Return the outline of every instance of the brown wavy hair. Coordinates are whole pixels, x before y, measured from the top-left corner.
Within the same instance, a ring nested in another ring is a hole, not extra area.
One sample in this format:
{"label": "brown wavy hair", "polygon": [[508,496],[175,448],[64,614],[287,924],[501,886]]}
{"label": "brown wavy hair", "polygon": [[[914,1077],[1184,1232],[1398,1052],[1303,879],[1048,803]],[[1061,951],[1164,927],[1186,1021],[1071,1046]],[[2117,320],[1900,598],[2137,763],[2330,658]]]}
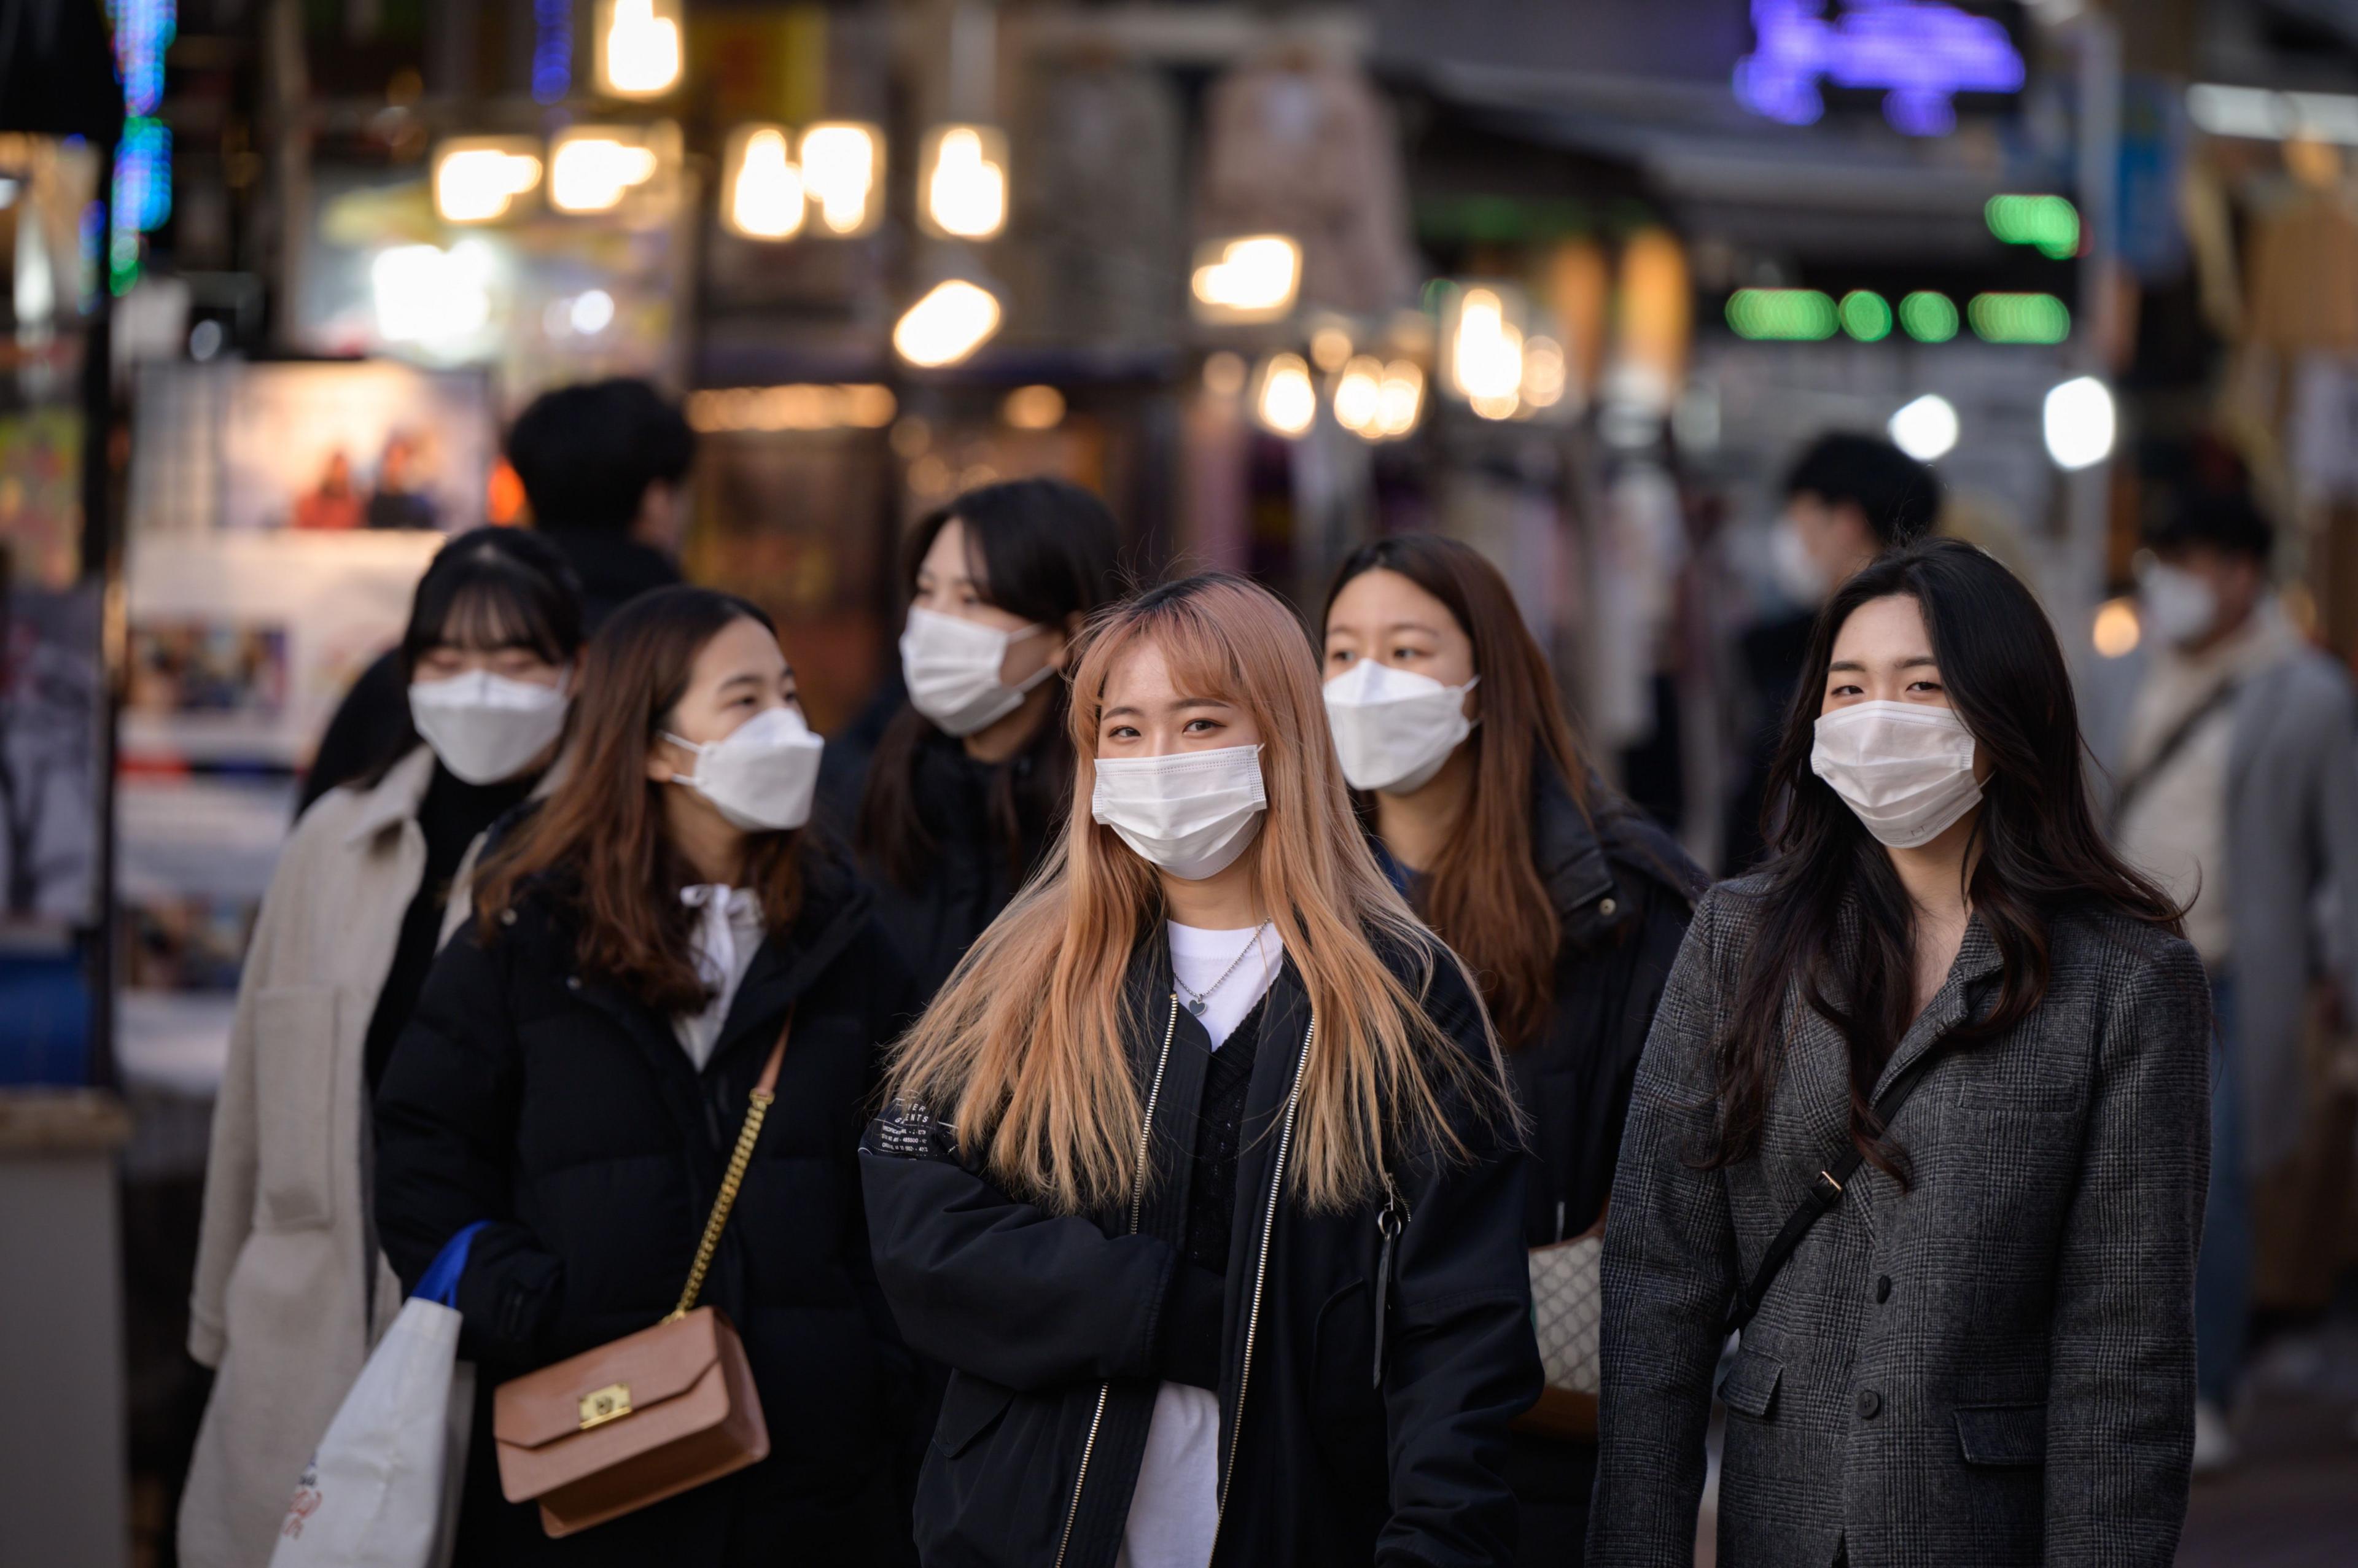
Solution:
{"label": "brown wavy hair", "polygon": [[[579,959],[585,969],[615,982],[656,1011],[700,1010],[712,995],[693,960],[693,919],[678,893],[700,879],[666,833],[661,791],[668,787],[645,776],[649,752],[687,689],[696,658],[715,635],[740,619],[753,620],[775,635],[774,622],[758,607],[736,596],[703,588],[676,585],[643,594],[615,611],[590,642],[563,776],[545,803],[489,850],[476,885],[479,930],[486,943],[497,940],[504,914],[540,890],[568,906],[579,924]],[[741,882],[758,892],[770,931],[788,927],[800,908],[803,888],[799,830],[752,835]]]}
{"label": "brown wavy hair", "polygon": [[[1344,559],[1326,592],[1326,613],[1347,584],[1371,569],[1396,572],[1441,601],[1472,642],[1482,717],[1468,737],[1475,773],[1469,802],[1424,880],[1421,912],[1476,977],[1505,1049],[1512,1051],[1537,1039],[1552,1011],[1562,923],[1535,865],[1532,827],[1533,768],[1541,762],[1554,770],[1584,819],[1592,815],[1587,775],[1545,655],[1526,628],[1507,581],[1479,552],[1464,543],[1428,534],[1402,534],[1368,542]],[[1362,822],[1373,827],[1372,795],[1353,792]]]}

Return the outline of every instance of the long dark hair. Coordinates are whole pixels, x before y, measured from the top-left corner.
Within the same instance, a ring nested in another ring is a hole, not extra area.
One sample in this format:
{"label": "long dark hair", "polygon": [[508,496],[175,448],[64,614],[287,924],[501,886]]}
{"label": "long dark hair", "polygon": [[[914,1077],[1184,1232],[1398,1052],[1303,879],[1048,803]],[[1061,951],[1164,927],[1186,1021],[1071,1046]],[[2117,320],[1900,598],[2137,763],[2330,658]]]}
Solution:
{"label": "long dark hair", "polygon": [[[1840,587],[1819,616],[1769,776],[1764,832],[1770,852],[1753,880],[1761,923],[1743,962],[1730,1033],[1716,1045],[1716,1145],[1703,1157],[1707,1166],[1731,1165],[1756,1155],[1786,1039],[1789,989],[1846,1040],[1851,1062],[1850,1135],[1869,1162],[1905,1182],[1905,1153],[1886,1140],[1867,1096],[1914,1015],[1914,907],[1884,849],[1830,786],[1812,773],[1811,756],[1834,640],[1852,613],[1873,600],[1903,595],[1919,605],[1947,694],[1990,767],[1969,852],[1968,902],[1996,944],[2004,967],[1994,1008],[1954,1030],[1952,1038],[1991,1038],[2010,1030],[2041,1002],[2050,975],[2050,923],[2071,908],[2104,907],[2175,933],[2182,912],[2164,892],[2125,865],[2108,846],[2091,807],[2071,678],[2050,623],[2027,588],[1992,557],[1960,540],[1926,541],[1877,560]],[[1837,930],[1855,926],[1855,952],[1837,953]]]}
{"label": "long dark hair", "polygon": [[[484,525],[456,536],[438,551],[418,582],[396,658],[404,685],[409,683],[425,654],[438,646],[450,645],[486,651],[509,647],[527,648],[552,665],[568,664],[585,641],[580,586],[566,557],[547,539],[529,530]],[[421,743],[406,702],[400,706],[398,728],[389,730],[360,780],[369,788]]]}
{"label": "long dark hair", "polygon": [[[945,525],[961,523],[970,577],[989,603],[1042,625],[1062,629],[1072,616],[1086,617],[1117,596],[1118,524],[1100,499],[1078,485],[1035,477],[971,490],[920,521],[904,542],[901,572],[905,589],[914,593],[920,566]],[[925,717],[905,703],[886,727],[871,764],[855,827],[855,844],[898,885],[914,892],[925,880],[938,845],[919,805],[916,779],[923,748],[939,732]],[[1065,733],[1066,682],[1054,679],[1050,705],[1029,739],[996,774],[988,803],[990,826],[1013,876],[1020,877],[1067,807],[1074,763]]]}
{"label": "long dark hair", "polygon": [[[1510,1051],[1538,1036],[1553,1003],[1553,968],[1561,943],[1561,923],[1533,860],[1532,798],[1535,762],[1552,767],[1584,817],[1590,807],[1588,778],[1546,657],[1526,628],[1506,579],[1478,551],[1460,542],[1427,534],[1403,534],[1371,541],[1345,558],[1327,589],[1325,614],[1347,583],[1371,569],[1394,571],[1442,601],[1473,643],[1474,667],[1479,677],[1482,720],[1469,735],[1475,773],[1471,797],[1425,881],[1422,914],[1477,977],[1504,1046]],[[1368,792],[1352,792],[1364,823],[1373,824],[1373,803]]]}
{"label": "long dark hair", "polygon": [[[502,918],[537,880],[570,903],[580,923],[579,961],[662,1012],[703,1007],[709,994],[692,956],[692,917],[678,892],[698,878],[666,833],[661,791],[670,786],[647,778],[647,755],[687,689],[696,658],[715,635],[741,618],[776,633],[769,615],[744,599],[704,588],[676,585],[644,593],[616,611],[591,642],[577,708],[578,735],[564,777],[545,803],[489,852],[477,885],[478,926],[486,941],[497,940]],[[753,835],[748,841],[743,883],[758,892],[770,930],[789,926],[799,909],[802,892],[799,830]]]}

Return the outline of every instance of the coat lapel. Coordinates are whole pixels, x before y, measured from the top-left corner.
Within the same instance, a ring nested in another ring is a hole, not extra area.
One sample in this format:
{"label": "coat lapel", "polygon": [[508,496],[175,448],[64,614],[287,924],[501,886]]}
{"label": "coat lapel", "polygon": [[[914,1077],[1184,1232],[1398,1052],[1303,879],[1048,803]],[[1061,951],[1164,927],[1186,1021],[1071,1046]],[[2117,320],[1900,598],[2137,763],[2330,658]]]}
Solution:
{"label": "coat lapel", "polygon": [[1981,983],[2002,969],[2002,960],[1994,937],[1978,917],[1970,920],[1958,953],[1942,987],[1905,1033],[1877,1078],[1873,1096],[1879,1097],[1894,1077],[1964,1021]]}

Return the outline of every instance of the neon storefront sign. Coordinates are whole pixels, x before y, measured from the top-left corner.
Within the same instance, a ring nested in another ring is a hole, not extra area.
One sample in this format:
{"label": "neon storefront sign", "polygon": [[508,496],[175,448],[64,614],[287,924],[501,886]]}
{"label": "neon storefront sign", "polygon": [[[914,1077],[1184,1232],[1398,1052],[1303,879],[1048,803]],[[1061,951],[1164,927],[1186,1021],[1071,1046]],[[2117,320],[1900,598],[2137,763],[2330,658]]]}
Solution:
{"label": "neon storefront sign", "polygon": [[1830,11],[1823,0],[1751,0],[1756,46],[1736,66],[1733,84],[1739,102],[1755,113],[1790,124],[1811,124],[1823,114],[1823,87],[1884,92],[1883,113],[1893,128],[1910,135],[1938,135],[1953,130],[1955,93],[2017,92],[2025,82],[2025,60],[2003,25],[1996,19],[1931,0],[1836,0]]}

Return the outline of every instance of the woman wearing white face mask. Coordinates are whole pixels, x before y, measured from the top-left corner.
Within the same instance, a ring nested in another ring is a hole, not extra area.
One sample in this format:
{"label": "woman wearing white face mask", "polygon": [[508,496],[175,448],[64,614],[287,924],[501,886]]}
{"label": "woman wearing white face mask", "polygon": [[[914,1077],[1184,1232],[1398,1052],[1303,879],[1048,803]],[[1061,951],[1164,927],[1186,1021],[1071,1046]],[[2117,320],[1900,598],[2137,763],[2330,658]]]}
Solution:
{"label": "woman wearing white face mask", "polygon": [[[1528,1248],[1548,1248],[1591,1230],[1604,1212],[1639,1057],[1704,877],[1668,835],[1594,777],[1577,753],[1545,656],[1526,629],[1505,579],[1472,546],[1430,535],[1398,535],[1363,545],[1339,567],[1325,609],[1325,701],[1344,773],[1381,861],[1413,905],[1480,978],[1530,1134],[1531,1159],[1522,1233]],[[1595,1460],[1594,1352],[1552,1367],[1556,1387],[1518,1427],[1509,1467],[1521,1509],[1520,1562],[1561,1567],[1578,1563]],[[1570,1304],[1594,1301],[1594,1243],[1574,1273],[1555,1274],[1542,1257],[1534,1278],[1543,1323],[1551,1322],[1550,1292]]]}
{"label": "woman wearing white face mask", "polygon": [[2208,989],[2172,901],[2115,856],[2090,811],[2071,680],[2050,626],[2024,586],[1974,546],[1941,539],[1875,561],[1836,591],[1819,623],[1770,780],[1780,823],[1763,870],[1707,893],[1667,987],[1633,1097],[1606,1235],[1603,1441],[1588,1556],[1593,1564],[1660,1563],[1691,1552],[1716,1369],[1731,1328],[1742,1345],[1716,1390],[1728,1413],[1717,1498],[1722,1562],[2033,1564],[2067,1561],[2171,1563],[2186,1503],[2195,1396],[2191,1299],[2207,1152]]}
{"label": "woman wearing white face mask", "polygon": [[904,545],[904,570],[911,599],[899,650],[907,700],[887,723],[860,788],[855,844],[879,891],[879,910],[929,997],[1038,862],[1066,812],[1072,767],[1065,719],[1069,643],[1087,615],[1114,595],[1118,525],[1096,495],[1062,481],[1031,478],[969,492],[919,523]]}
{"label": "woman wearing white face mask", "polygon": [[1512,1562],[1513,1500],[1499,1473],[1507,1421],[1538,1391],[1520,1239],[1521,1171],[1498,1053],[1466,977],[1383,880],[1352,817],[1318,699],[1315,655],[1289,608],[1255,584],[1213,575],[1152,589],[1098,622],[1074,676],[1077,808],[1046,869],[985,935],[897,1054],[891,1106],[862,1151],[878,1269],[913,1347],[955,1368],[917,1489],[916,1534],[928,1562],[1120,1568]]}
{"label": "woman wearing white face mask", "polygon": [[485,528],[451,540],[422,576],[399,652],[416,729],[385,767],[322,796],[303,816],[277,865],[242,974],[240,1004],[215,1121],[191,1304],[190,1353],[218,1371],[184,1494],[178,1541],[185,1563],[243,1565],[267,1559],[293,1483],[400,1297],[368,1228],[362,1117],[447,928],[447,893],[486,829],[540,786],[561,743],[582,627],[578,590],[561,555],[530,532]]}
{"label": "woman wearing white face mask", "polygon": [[[376,1099],[378,1229],[389,1259],[410,1286],[452,1235],[481,1221],[457,1292],[464,1354],[479,1363],[478,1406],[457,1543],[460,1564],[763,1563],[773,1561],[901,1563],[910,1556],[900,1465],[914,1380],[869,1261],[853,1149],[879,1084],[882,1049],[910,1014],[907,979],[853,869],[806,836],[820,755],[770,621],[747,601],[706,589],[657,589],[616,611],[590,646],[573,754],[564,780],[485,856],[472,919],[439,957]],[[724,1310],[741,1337],[770,1436],[770,1457],[742,1471],[572,1537],[548,1539],[535,1507],[505,1502],[494,1465],[493,1388],[505,1380],[653,1325],[678,1298],[755,1083],[783,1038],[774,1097],[699,1298]]]}

